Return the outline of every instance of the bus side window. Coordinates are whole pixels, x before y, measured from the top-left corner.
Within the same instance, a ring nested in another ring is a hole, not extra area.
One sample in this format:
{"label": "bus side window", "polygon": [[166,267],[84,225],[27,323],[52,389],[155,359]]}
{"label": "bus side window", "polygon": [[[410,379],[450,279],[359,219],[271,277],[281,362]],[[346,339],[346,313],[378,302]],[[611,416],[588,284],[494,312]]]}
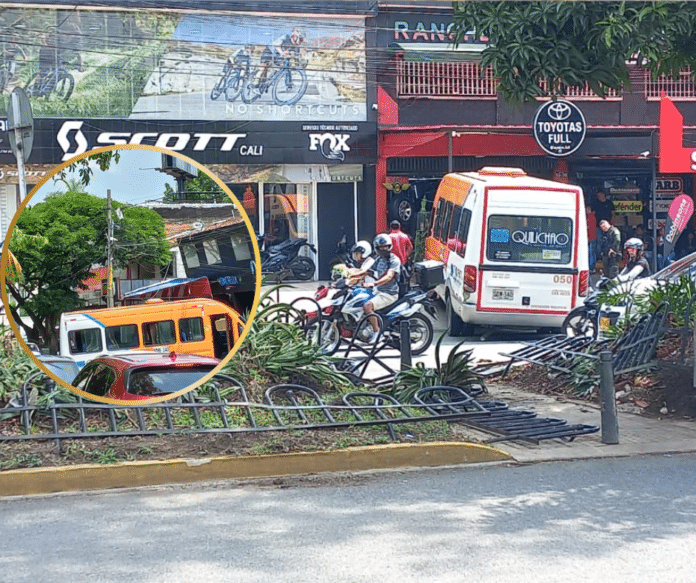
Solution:
{"label": "bus side window", "polygon": [[201,341],[205,339],[203,327],[203,319],[199,317],[195,317],[193,318],[184,318],[179,320],[179,334],[181,342],[190,342]]}
{"label": "bus side window", "polygon": [[465,253],[468,235],[471,219],[471,211],[468,209],[463,209],[457,236],[456,251],[459,256],[464,257]]}
{"label": "bus side window", "polygon": [[123,325],[107,327],[105,331],[107,342],[107,350],[114,350],[132,348],[137,348],[139,344],[137,325],[133,324],[126,325]]}
{"label": "bus side window", "polygon": [[154,345],[158,345],[171,344],[176,342],[175,326],[173,321],[169,320],[168,321],[150,322],[142,324],[143,338],[143,344],[147,346]]}
{"label": "bus side window", "polygon": [[443,217],[441,222],[439,231],[436,234],[436,238],[442,242],[446,244],[447,240],[447,235],[450,221],[454,205],[451,201],[447,201],[445,208]]}
{"label": "bus side window", "polygon": [[101,333],[99,328],[89,328],[91,329],[74,330],[68,332],[69,346],[71,354],[82,353],[98,352],[102,350],[102,346]]}
{"label": "bus side window", "polygon": [[454,207],[450,224],[446,237],[446,241],[448,249],[455,251],[457,250],[457,240],[456,238],[458,231],[462,214],[462,207],[458,205]]}
{"label": "bus side window", "polygon": [[441,228],[442,218],[444,213],[445,201],[444,199],[440,199],[437,208],[434,212],[433,217],[433,222],[431,230],[431,235],[436,238],[439,238],[439,233]]}

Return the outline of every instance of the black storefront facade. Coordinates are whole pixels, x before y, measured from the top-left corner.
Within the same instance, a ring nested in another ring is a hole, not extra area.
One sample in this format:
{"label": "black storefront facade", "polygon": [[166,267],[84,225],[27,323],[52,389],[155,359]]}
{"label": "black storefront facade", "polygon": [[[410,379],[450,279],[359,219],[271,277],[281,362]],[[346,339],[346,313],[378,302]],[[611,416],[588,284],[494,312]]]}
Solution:
{"label": "black storefront facade", "polygon": [[[328,278],[329,264],[342,232],[352,241],[364,231],[374,233],[374,161],[376,157],[376,118],[366,65],[366,18],[372,14],[371,2],[277,2],[273,6],[249,2],[202,2],[193,9],[175,0],[147,10],[127,1],[92,8],[87,5],[72,10],[50,7],[42,9],[8,3],[2,15],[7,22],[26,22],[37,31],[37,38],[27,42],[28,62],[18,67],[16,84],[24,87],[38,66],[39,54],[46,42],[38,31],[54,31],[65,51],[80,55],[83,70],[64,65],[75,84],[69,99],[29,94],[35,118],[34,148],[27,161],[28,185],[36,184],[54,166],[92,149],[110,145],[142,144],[171,150],[206,166],[231,188],[261,235],[307,237],[318,249],[316,277]],[[230,99],[213,91],[230,59],[240,50],[246,51],[254,79],[259,80],[265,49],[297,30],[302,37],[301,59],[287,63],[294,77],[278,75],[277,85],[296,92],[294,97],[283,96],[271,83],[260,95],[240,95]],[[17,184],[15,160],[9,149],[0,148],[0,171],[8,199]]]}

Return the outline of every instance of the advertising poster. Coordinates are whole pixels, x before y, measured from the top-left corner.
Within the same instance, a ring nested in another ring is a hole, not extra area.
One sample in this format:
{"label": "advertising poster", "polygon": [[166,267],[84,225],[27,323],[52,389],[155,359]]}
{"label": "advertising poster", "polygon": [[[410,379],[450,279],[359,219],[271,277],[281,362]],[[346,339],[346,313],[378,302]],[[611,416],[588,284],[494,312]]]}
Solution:
{"label": "advertising poster", "polygon": [[[363,20],[241,14],[183,14],[151,11],[115,12],[11,8],[0,11],[0,35],[5,71],[0,77],[4,96],[16,85],[27,89],[35,117],[113,118],[139,120],[305,121],[366,121],[365,33]],[[0,100],[0,115],[6,114],[7,98]]]}

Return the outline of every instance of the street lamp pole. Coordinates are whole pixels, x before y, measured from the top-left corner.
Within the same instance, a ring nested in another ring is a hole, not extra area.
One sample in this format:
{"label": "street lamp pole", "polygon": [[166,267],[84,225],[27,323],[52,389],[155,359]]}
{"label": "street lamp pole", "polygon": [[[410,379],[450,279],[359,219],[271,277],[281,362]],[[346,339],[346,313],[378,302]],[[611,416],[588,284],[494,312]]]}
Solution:
{"label": "street lamp pole", "polygon": [[107,291],[107,307],[114,307],[113,290],[113,250],[112,245],[113,233],[112,210],[111,190],[107,188]]}

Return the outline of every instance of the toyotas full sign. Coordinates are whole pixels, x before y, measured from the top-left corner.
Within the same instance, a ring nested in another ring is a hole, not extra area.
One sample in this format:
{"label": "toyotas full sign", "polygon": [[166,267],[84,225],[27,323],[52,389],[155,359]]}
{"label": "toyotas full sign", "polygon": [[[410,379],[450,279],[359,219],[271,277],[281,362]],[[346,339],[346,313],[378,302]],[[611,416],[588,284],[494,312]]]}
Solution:
{"label": "toyotas full sign", "polygon": [[540,148],[550,155],[560,157],[569,155],[577,151],[584,141],[586,132],[586,125],[584,117],[579,108],[570,102],[562,100],[546,102],[537,110],[533,124],[533,134]]}

